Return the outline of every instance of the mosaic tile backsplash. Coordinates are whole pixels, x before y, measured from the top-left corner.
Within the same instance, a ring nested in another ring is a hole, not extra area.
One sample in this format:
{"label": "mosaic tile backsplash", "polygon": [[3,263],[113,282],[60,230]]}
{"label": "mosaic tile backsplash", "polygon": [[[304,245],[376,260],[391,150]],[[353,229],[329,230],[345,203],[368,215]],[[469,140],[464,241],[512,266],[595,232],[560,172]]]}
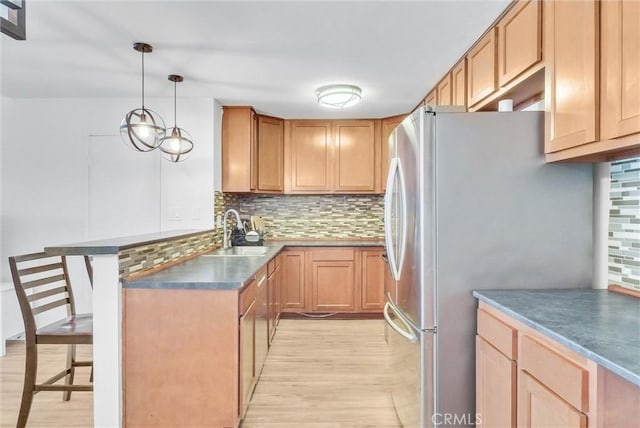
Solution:
{"label": "mosaic tile backsplash", "polygon": [[610,195],[608,261],[609,283],[640,291],[640,157],[611,163],[610,172],[611,176]]}
{"label": "mosaic tile backsplash", "polygon": [[[384,234],[383,219],[383,196],[378,195],[239,195],[224,194],[223,199],[225,208],[237,208],[243,219],[253,215],[261,215],[265,222],[265,239],[290,239],[294,238],[313,239],[382,239]],[[218,196],[216,192],[216,215],[218,215]]]}
{"label": "mosaic tile backsplash", "polygon": [[[119,252],[119,275],[123,277],[136,273],[138,274],[157,267],[192,255],[211,250],[219,246],[215,240],[215,232],[208,232],[184,238],[175,239],[138,247]],[[220,232],[220,241],[222,236]]]}

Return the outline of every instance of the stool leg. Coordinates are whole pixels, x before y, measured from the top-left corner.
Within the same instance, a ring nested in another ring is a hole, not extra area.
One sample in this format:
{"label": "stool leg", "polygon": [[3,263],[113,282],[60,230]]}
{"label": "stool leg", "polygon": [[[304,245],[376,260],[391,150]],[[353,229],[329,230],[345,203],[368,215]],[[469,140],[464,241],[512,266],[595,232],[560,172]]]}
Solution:
{"label": "stool leg", "polygon": [[18,418],[16,425],[17,428],[24,428],[26,425],[34,394],[34,388],[36,381],[38,359],[37,352],[37,344],[26,344],[25,372],[23,390],[20,408]]}
{"label": "stool leg", "polygon": [[[65,383],[68,385],[72,385],[74,380],[75,368],[74,364],[76,360],[75,358],[76,350],[76,344],[71,344],[73,345],[68,345],[67,356],[67,369],[69,370],[69,374],[65,378]],[[71,395],[71,391],[63,391],[63,400],[66,401],[70,400]]]}

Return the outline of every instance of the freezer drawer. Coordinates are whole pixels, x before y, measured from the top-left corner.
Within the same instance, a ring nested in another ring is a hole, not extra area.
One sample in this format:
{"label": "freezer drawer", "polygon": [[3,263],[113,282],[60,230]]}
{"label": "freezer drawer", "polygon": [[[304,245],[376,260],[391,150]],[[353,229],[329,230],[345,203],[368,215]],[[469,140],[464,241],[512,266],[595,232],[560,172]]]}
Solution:
{"label": "freezer drawer", "polygon": [[385,320],[387,324],[389,358],[390,362],[392,399],[399,419],[404,427],[411,428],[417,427],[428,428],[433,426],[432,418],[435,401],[434,392],[433,364],[435,333],[424,333],[414,329],[406,322],[392,303],[387,302],[384,311]]}

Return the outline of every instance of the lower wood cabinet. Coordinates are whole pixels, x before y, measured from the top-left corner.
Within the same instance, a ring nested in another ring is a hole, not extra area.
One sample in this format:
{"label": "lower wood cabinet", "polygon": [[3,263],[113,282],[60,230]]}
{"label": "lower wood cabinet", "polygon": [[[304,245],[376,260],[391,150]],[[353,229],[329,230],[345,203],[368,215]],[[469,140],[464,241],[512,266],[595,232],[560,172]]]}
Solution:
{"label": "lower wood cabinet", "polygon": [[123,292],[123,425],[130,427],[180,427],[185,426],[238,427],[245,413],[261,371],[268,348],[268,328],[269,288],[266,264],[240,290],[147,289],[125,288]]}
{"label": "lower wood cabinet", "polygon": [[281,296],[282,312],[297,312],[305,310],[306,291],[305,284],[305,259],[304,250],[298,249],[285,249],[281,255],[282,275]]}
{"label": "lower wood cabinet", "polygon": [[571,406],[533,377],[524,371],[519,378],[520,383],[519,396],[519,404],[518,408],[520,412],[518,426],[523,428],[552,427],[575,428],[587,428],[587,416]]}
{"label": "lower wood cabinet", "polygon": [[493,346],[489,342],[478,335],[476,339],[476,413],[481,415],[479,427],[516,427],[516,390],[517,364]]}
{"label": "lower wood cabinet", "polygon": [[256,380],[255,336],[256,316],[256,302],[254,297],[245,313],[240,316],[239,323],[239,361],[239,414],[241,418],[245,414]]}
{"label": "lower wood cabinet", "polygon": [[364,312],[381,312],[384,305],[384,263],[381,257],[383,251],[381,247],[308,247],[287,249],[282,254],[282,312],[316,312],[320,313],[333,312],[359,313]]}
{"label": "lower wood cabinet", "polygon": [[528,326],[481,302],[478,311],[478,334],[476,338],[476,411],[481,427],[505,427],[544,428],[552,427],[575,428],[598,427],[616,428],[640,426],[640,387],[629,382],[596,363],[572,351]]}

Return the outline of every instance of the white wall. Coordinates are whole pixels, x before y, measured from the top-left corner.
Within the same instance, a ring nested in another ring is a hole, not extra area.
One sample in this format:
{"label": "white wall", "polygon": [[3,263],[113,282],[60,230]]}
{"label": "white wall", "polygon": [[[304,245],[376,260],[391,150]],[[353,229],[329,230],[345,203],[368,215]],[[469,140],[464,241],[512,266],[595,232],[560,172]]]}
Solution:
{"label": "white wall", "polygon": [[218,132],[214,132],[214,191],[221,191],[222,177],[222,142],[221,138],[222,118],[222,105],[216,99],[214,102],[214,129]]}
{"label": "white wall", "polygon": [[[12,99],[3,97],[2,136],[2,150],[0,174],[1,216],[0,229],[2,233],[0,250],[2,290],[13,290],[6,263],[8,255],[37,251],[48,245],[88,240],[89,165],[88,164],[90,135],[119,135],[119,125],[124,113],[139,106],[139,99]],[[193,138],[195,146],[191,159],[175,165],[163,160],[161,167],[160,226],[162,230],[209,228],[213,226],[214,100],[201,98],[178,98],[178,125],[189,131]],[[76,256],[69,261],[78,311],[91,311],[91,292],[81,258]],[[2,301],[2,337],[5,338],[22,331],[22,322],[14,301]],[[173,99],[147,99],[147,106],[156,111],[172,126]],[[115,200],[126,200],[126,196],[115,192],[103,196]],[[138,154],[142,156],[160,156],[158,152]],[[112,174],[119,174],[116,165]]]}

